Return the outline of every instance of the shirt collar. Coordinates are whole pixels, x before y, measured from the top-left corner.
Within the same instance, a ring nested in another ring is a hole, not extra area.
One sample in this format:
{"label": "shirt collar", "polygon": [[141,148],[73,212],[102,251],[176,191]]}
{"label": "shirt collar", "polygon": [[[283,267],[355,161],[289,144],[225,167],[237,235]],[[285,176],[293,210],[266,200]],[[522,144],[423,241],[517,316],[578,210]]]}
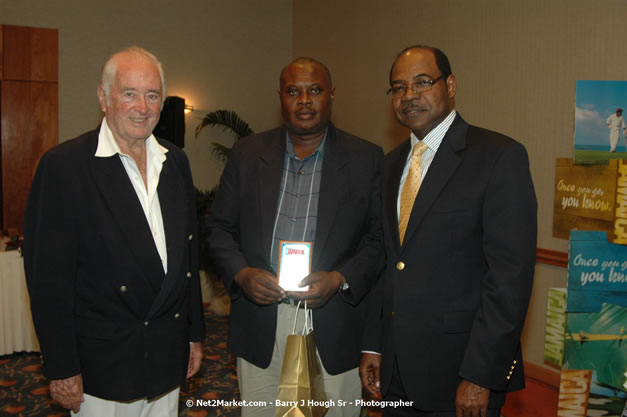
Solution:
{"label": "shirt collar", "polygon": [[[456,110],[453,109],[444,120],[429,132],[422,141],[428,146],[428,148],[436,153],[446,133],[450,127],[456,115]],[[411,133],[411,145],[412,147],[418,143],[418,139],[412,131]]]}
{"label": "shirt collar", "polygon": [[[112,132],[108,125],[105,116],[102,121],[98,137],[98,143],[95,155],[97,157],[110,157],[117,154],[125,156],[128,156],[121,151],[118,144],[115,140]],[[159,144],[152,133],[146,140],[146,148],[148,155],[156,155],[161,162],[165,161],[168,149]]]}
{"label": "shirt collar", "polygon": [[[300,159],[295,153],[294,147],[290,136],[288,131],[286,129],[286,151],[289,156],[293,158]],[[317,153],[319,153],[322,157],[324,154],[324,148],[328,132],[328,128],[327,128],[324,135],[323,139],[318,146],[314,152],[310,156],[304,159],[309,158]]]}

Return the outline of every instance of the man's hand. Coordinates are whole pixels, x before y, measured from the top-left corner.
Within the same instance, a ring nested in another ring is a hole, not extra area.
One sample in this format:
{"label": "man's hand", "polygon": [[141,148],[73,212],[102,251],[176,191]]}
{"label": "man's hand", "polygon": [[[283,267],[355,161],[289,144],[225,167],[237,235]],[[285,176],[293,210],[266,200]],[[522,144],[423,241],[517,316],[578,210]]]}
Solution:
{"label": "man's hand", "polygon": [[490,392],[490,390],[465,380],[462,380],[457,389],[456,400],[456,417],[486,417]]}
{"label": "man's hand", "polygon": [[79,412],[81,403],[84,402],[82,379],[81,373],[65,379],[51,380],[50,383],[50,393],[53,399],[60,403],[65,409],[70,409],[75,413]]}
{"label": "man's hand", "polygon": [[381,356],[382,355],[370,353],[362,353],[359,371],[363,387],[365,388],[373,399],[381,399],[380,386],[380,378]]}
{"label": "man's hand", "polygon": [[243,291],[246,296],[254,302],[258,304],[265,305],[275,303],[280,301],[284,298],[286,294],[284,290],[278,286],[277,278],[268,272],[258,268],[247,267],[238,272],[235,277],[235,281]]}
{"label": "man's hand", "polygon": [[202,343],[198,342],[190,343],[190,352],[187,371],[186,378],[189,378],[198,372],[201,366],[202,359],[203,353],[202,347]]}
{"label": "man's hand", "polygon": [[314,309],[324,306],[334,294],[336,294],[343,280],[342,275],[338,272],[334,271],[330,272],[324,271],[320,271],[311,274],[304,278],[298,285],[302,287],[309,285],[310,289],[305,292],[289,292],[289,296],[299,300],[307,301],[307,306]]}

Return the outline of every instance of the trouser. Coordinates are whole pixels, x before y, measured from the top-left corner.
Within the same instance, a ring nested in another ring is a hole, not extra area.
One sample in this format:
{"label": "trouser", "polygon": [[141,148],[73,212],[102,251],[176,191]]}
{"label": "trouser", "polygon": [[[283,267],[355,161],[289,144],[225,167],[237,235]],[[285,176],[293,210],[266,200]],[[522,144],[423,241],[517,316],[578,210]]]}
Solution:
{"label": "trouser", "polygon": [[[238,380],[241,398],[248,403],[253,402],[263,405],[242,407],[242,417],[274,417],[276,410],[275,400],[277,399],[279,383],[287,336],[292,334],[295,313],[297,309],[293,305],[280,303],[278,306],[277,325],[274,349],[270,365],[266,369],[260,368],[248,362],[242,358],[237,358]],[[360,407],[356,405],[356,400],[361,399],[361,384],[357,367],[337,375],[329,375],[322,365],[324,387],[327,400],[331,400],[337,405],[328,409],[324,417],[358,417],[360,412]],[[301,308],[296,326],[297,331],[302,330],[304,323],[304,312]],[[345,405],[340,406],[340,400],[347,401]]]}
{"label": "trouser", "polygon": [[130,402],[119,402],[106,400],[86,394],[84,396],[85,400],[81,405],[79,413],[70,412],[72,416],[83,417],[178,417],[178,404],[180,388],[178,387],[152,400],[141,399]]}
{"label": "trouser", "polygon": [[[419,410],[412,406],[407,407],[384,407],[382,415],[384,417],[456,417],[456,411],[425,411]],[[402,382],[396,359],[395,359],[392,377],[389,388],[384,400],[392,402],[398,401],[409,402],[409,401]],[[488,409],[487,417],[500,417],[500,409]]]}
{"label": "trouser", "polygon": [[619,140],[620,132],[618,129],[612,129],[610,132],[610,152],[614,152],[617,146]]}

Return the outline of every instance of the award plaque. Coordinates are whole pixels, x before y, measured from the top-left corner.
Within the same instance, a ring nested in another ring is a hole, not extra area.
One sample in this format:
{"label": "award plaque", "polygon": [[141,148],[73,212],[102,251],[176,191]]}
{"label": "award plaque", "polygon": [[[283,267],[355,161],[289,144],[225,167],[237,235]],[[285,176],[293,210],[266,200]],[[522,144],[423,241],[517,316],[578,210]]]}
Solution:
{"label": "award plaque", "polygon": [[300,281],[311,273],[312,242],[280,241],[278,269],[278,274],[279,286],[286,291],[307,291],[310,286],[300,287],[297,285]]}

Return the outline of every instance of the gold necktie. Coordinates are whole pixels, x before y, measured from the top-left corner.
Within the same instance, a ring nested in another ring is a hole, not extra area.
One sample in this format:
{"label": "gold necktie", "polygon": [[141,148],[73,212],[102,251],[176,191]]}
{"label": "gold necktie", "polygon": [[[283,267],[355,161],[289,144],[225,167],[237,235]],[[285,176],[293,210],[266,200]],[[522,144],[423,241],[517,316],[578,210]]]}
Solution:
{"label": "gold necktie", "polygon": [[422,154],[429,148],[424,142],[420,141],[413,147],[412,156],[408,173],[401,194],[399,220],[399,232],[401,245],[403,242],[409,219],[414,203],[416,197],[421,184],[422,170]]}

